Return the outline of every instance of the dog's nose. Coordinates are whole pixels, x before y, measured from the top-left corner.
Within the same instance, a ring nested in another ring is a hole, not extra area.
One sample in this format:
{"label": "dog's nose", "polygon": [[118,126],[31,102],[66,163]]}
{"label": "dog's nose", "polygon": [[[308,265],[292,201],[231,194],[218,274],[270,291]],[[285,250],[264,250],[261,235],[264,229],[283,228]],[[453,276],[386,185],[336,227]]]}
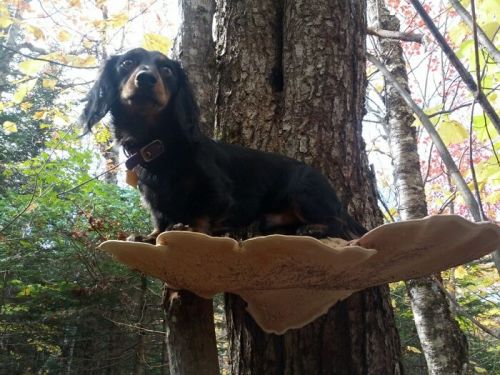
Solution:
{"label": "dog's nose", "polygon": [[157,78],[152,72],[148,71],[141,71],[136,75],[135,80],[137,87],[142,88],[148,88],[154,86],[157,82]]}

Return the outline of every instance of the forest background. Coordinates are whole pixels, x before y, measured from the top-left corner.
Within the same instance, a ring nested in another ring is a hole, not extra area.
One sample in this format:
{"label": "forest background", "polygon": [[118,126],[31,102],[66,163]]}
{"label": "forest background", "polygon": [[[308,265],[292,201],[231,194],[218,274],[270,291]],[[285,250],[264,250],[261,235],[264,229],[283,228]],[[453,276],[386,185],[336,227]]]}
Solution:
{"label": "forest background", "polygon": [[[0,266],[0,373],[70,373],[90,370],[95,373],[131,372],[145,366],[149,373],[166,373],[165,320],[161,303],[162,284],[119,265],[96,249],[97,244],[107,239],[123,239],[130,233],[146,233],[150,231],[149,215],[141,205],[137,191],[124,183],[124,167],[118,166],[123,158],[113,146],[107,120],[103,121],[91,136],[81,137],[82,130],[76,121],[86,93],[95,79],[100,61],[138,45],[170,54],[180,22],[176,1],[82,1],[76,0],[24,1],[4,0],[0,5]],[[500,219],[500,137],[409,3],[392,0],[385,3],[400,21],[402,31],[423,35],[422,42],[402,42],[412,98],[431,120],[470,187],[479,198],[485,216],[498,223]],[[478,261],[443,272],[442,279],[450,300],[451,309],[469,343],[469,358],[476,373],[500,373],[498,273],[490,256]],[[388,222],[400,220],[400,204],[393,179],[392,158],[385,126],[384,79],[375,66],[369,65],[364,132],[368,155],[377,179],[380,206]],[[464,65],[475,75],[478,61],[482,90],[494,108],[498,107],[499,69],[492,57],[482,46],[476,54],[471,30],[447,1],[432,0],[423,5]],[[419,120],[414,121],[429,213],[453,213],[472,218],[431,140]],[[391,285],[392,299],[400,335],[405,367],[410,374],[426,373],[426,366],[403,282]],[[491,41],[497,41],[499,0],[476,0],[477,23]],[[221,299],[215,299],[221,369],[227,369],[225,332]],[[377,57],[376,36],[368,35],[368,51]]]}

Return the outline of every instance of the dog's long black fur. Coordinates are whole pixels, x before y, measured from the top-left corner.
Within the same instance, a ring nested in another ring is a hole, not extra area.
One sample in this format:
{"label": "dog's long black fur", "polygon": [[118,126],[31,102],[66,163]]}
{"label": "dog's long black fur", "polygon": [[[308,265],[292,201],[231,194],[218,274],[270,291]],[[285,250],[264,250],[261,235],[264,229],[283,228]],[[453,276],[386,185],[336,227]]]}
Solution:
{"label": "dog's long black fur", "polygon": [[262,233],[280,232],[342,237],[348,239],[362,235],[366,230],[346,213],[325,177],[306,164],[277,154],[263,152],[215,141],[202,134],[198,125],[198,109],[186,75],[179,63],[158,52],[150,52],[139,48],[108,59],[88,96],[88,101],[80,120],[89,129],[111,111],[115,139],[131,154],[155,140],[160,140],[164,146],[164,152],[151,162],[141,162],[134,170],[138,174],[139,189],[151,210],[155,226],[155,234],[170,228],[180,222],[197,230],[215,234],[240,230],[257,222]]}

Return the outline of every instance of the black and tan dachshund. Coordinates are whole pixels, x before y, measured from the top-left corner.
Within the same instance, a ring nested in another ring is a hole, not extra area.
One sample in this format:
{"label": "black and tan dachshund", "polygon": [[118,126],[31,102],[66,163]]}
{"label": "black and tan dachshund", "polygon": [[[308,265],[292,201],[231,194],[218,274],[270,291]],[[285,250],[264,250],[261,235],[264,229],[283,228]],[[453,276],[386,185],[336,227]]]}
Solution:
{"label": "black and tan dachshund", "polygon": [[158,52],[152,52],[139,48],[120,55],[113,56],[106,61],[96,82],[88,95],[88,101],[80,119],[88,130],[110,111],[115,138],[129,156],[126,166],[137,174],[139,189],[151,211],[155,227],[152,237],[176,224],[181,223],[201,232],[216,234],[235,231],[257,223],[261,233],[296,233],[313,235],[317,237],[333,236],[351,239],[364,233],[365,229],[347,214],[325,177],[306,164],[284,156],[254,150],[213,140],[201,133],[198,122],[198,109],[186,75],[179,63]]}

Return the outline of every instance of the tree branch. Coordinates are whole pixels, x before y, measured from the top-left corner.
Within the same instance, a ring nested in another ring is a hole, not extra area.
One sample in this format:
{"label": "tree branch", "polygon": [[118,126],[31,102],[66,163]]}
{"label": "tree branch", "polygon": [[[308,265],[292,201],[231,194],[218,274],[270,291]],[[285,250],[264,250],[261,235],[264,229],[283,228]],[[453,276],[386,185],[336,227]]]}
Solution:
{"label": "tree branch", "polygon": [[482,91],[478,87],[472,76],[460,61],[434,23],[418,0],[409,0],[427,26],[442,49],[448,58],[450,62],[455,68],[470,91],[486,113],[497,130],[500,134],[500,119],[495,110]]}
{"label": "tree branch", "polygon": [[446,289],[440,280],[434,276],[433,277],[436,283],[443,292],[448,298],[455,307],[458,314],[463,316],[470,320],[474,324],[486,333],[497,339],[500,339],[500,335],[497,334],[481,323],[470,314],[464,310],[450,293]]}
{"label": "tree branch", "polygon": [[417,34],[397,31],[387,30],[377,28],[367,27],[367,34],[377,36],[383,38],[393,39],[410,42],[423,43],[423,34]]}
{"label": "tree branch", "polygon": [[[487,51],[496,63],[500,65],[500,52],[479,26],[477,26],[477,35],[478,39],[481,44]],[[466,24],[470,27],[471,31],[474,27],[474,23],[472,18],[470,14],[461,4],[458,0],[449,0],[449,1],[455,10]]]}
{"label": "tree branch", "polygon": [[410,95],[400,84],[380,61],[371,54],[367,54],[368,60],[375,65],[388,81],[390,81],[393,86],[417,116],[430,136],[443,161],[456,182],[457,186],[475,221],[482,221],[478,204],[463,177],[459,171],[457,166],[444,143],[426,114],[423,111],[413,100]]}
{"label": "tree branch", "polygon": [[76,69],[96,69],[99,67],[97,66],[84,67],[82,66],[75,66],[66,64],[56,61],[39,57],[32,56],[21,52],[15,49],[9,47],[3,44],[0,44],[0,48],[7,50],[20,55],[29,59],[47,62],[51,64]]}

